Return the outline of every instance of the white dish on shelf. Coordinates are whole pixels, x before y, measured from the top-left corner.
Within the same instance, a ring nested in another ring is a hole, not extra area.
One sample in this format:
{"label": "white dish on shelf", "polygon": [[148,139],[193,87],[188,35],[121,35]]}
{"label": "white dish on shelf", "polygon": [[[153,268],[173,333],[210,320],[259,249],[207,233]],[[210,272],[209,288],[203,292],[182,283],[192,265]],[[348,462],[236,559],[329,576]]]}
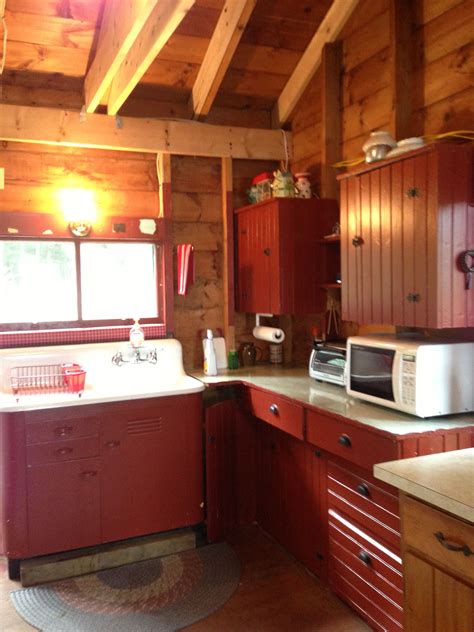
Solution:
{"label": "white dish on shelf", "polygon": [[386,154],[386,158],[395,157],[404,153],[418,149],[424,146],[425,144],[423,139],[419,137],[414,137],[410,138],[404,139],[398,142],[396,147],[392,149]]}

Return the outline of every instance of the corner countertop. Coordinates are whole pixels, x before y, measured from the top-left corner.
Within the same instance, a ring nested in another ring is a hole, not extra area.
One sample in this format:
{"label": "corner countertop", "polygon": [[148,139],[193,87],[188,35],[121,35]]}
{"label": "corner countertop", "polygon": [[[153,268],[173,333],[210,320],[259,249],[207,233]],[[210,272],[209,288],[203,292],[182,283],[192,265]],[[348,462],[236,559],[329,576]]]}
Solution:
{"label": "corner countertop", "polygon": [[469,522],[474,524],[474,448],[411,458],[374,465],[374,476],[410,495]]}
{"label": "corner countertop", "polygon": [[362,401],[348,396],[344,388],[336,385],[318,382],[308,376],[308,368],[267,365],[258,365],[253,367],[246,367],[235,370],[222,370],[214,377],[207,376],[200,370],[191,371],[191,375],[208,386],[243,384],[257,387],[300,402],[305,405],[358,422],[386,434],[405,437],[409,435],[470,426],[474,426],[474,413],[469,413],[423,419],[387,408]]}

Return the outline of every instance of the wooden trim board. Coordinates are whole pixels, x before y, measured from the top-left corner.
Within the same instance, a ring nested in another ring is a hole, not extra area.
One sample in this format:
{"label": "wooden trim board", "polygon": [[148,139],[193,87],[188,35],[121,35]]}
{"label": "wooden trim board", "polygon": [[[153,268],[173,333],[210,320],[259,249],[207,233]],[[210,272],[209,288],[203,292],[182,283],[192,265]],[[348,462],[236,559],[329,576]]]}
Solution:
{"label": "wooden trim board", "polygon": [[[64,146],[95,148],[150,153],[162,152],[181,155],[216,157],[229,157],[241,159],[284,160],[285,156],[282,133],[278,130],[271,130],[221,126],[198,122],[126,117],[121,118],[118,126],[115,119],[103,114],[90,114],[81,122],[80,112],[48,108],[0,104],[0,140]],[[287,133],[288,145],[291,159],[292,150],[291,133]]]}

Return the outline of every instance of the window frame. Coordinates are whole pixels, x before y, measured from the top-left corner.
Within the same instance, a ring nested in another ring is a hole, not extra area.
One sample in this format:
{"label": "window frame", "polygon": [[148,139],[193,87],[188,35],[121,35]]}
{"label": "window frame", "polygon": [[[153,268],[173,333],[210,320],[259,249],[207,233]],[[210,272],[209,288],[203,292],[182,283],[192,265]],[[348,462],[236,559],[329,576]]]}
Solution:
{"label": "window frame", "polygon": [[[87,237],[77,237],[70,235],[67,226],[61,226],[61,230],[56,230],[46,234],[41,229],[45,221],[45,215],[38,221],[29,213],[9,213],[10,224],[14,223],[14,218],[18,218],[20,225],[24,226],[25,216],[29,216],[32,221],[28,229],[28,234],[9,234],[5,228],[6,224],[0,227],[0,241],[49,241],[73,243],[75,249],[77,302],[79,319],[70,321],[60,321],[5,323],[0,322],[0,332],[15,332],[69,330],[126,327],[132,325],[135,318],[117,319],[104,319],[86,320],[82,318],[81,269],[80,244],[85,243],[149,243],[155,247],[156,289],[158,317],[140,318],[140,322],[145,325],[159,325],[167,327],[166,285],[168,276],[166,272],[166,246],[162,221],[158,218],[144,218],[156,221],[156,231],[154,235],[142,234],[137,229],[139,218],[110,218],[110,227],[125,224],[129,230],[125,238],[122,233],[115,234],[107,226],[104,230],[96,229],[92,235]],[[47,216],[52,220],[56,220],[55,216]]]}

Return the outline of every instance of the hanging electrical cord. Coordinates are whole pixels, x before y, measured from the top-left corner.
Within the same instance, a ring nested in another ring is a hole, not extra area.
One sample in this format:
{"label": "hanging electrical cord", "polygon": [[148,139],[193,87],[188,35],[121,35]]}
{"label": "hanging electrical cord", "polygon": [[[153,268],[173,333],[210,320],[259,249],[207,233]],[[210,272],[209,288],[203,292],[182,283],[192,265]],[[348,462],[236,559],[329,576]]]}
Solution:
{"label": "hanging electrical cord", "polygon": [[0,75],[2,75],[5,67],[6,56],[7,42],[7,26],[5,16],[2,16],[1,21],[2,19],[3,33],[3,43],[2,56],[2,60],[0,64]]}
{"label": "hanging electrical cord", "polygon": [[281,130],[283,137],[285,156],[284,171],[286,172],[288,171],[289,157],[288,145],[286,131],[282,129]]}

